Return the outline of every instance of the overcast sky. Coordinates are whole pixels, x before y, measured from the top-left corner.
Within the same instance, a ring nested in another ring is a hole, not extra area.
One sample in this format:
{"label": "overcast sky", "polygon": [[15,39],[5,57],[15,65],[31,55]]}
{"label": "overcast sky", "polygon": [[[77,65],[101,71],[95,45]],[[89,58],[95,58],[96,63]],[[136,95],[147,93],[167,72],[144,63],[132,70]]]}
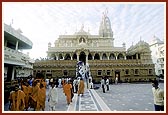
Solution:
{"label": "overcast sky", "polygon": [[148,43],[152,41],[154,35],[158,37],[159,39],[163,40],[165,36],[165,4],[161,3],[134,3],[113,3],[115,2],[107,3],[94,3],[90,2],[82,3],[64,3],[52,2],[46,3],[48,2],[38,3],[33,2],[27,3],[21,3],[17,2],[13,3],[7,2],[3,4],[3,23],[10,24],[12,23],[12,27],[16,29],[20,28],[23,32],[22,34],[30,39],[33,43],[33,49],[24,52],[29,52],[31,58],[35,59],[40,57],[44,58],[47,56],[46,52],[48,49],[48,43],[51,42],[53,47],[55,41],[59,35],[71,35],[80,30],[83,23],[84,25],[84,30],[87,31],[89,30],[92,35],[97,35],[98,33],[100,23],[103,12],[107,9],[109,13],[107,15],[111,21],[111,27],[113,31],[114,35],[114,47],[122,47],[122,43],[125,42],[127,50],[132,44],[134,45],[141,39]]}

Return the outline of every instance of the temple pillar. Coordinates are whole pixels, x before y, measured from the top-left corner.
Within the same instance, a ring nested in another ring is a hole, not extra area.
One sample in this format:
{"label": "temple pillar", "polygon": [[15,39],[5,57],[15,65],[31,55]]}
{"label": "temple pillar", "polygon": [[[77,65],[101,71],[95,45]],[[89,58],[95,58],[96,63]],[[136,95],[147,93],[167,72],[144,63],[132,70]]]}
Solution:
{"label": "temple pillar", "polygon": [[18,50],[18,41],[17,39],[16,44],[15,50]]}
{"label": "temple pillar", "polygon": [[79,61],[79,54],[77,52],[77,61]]}
{"label": "temple pillar", "polygon": [[4,46],[7,47],[7,45],[8,41],[6,39],[5,44]]}
{"label": "temple pillar", "polygon": [[86,52],[85,51],[86,57],[86,63],[88,63],[88,54],[90,53]]}
{"label": "temple pillar", "polygon": [[102,53],[99,53],[100,59],[101,61],[102,59]]}
{"label": "temple pillar", "polygon": [[136,59],[138,59],[138,54],[136,54]]}

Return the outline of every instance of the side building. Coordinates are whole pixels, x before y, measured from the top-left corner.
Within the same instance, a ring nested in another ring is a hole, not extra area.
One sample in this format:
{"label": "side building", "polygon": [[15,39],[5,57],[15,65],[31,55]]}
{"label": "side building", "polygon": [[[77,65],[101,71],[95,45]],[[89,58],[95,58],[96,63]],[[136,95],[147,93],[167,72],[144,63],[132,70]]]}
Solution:
{"label": "side building", "polygon": [[39,60],[35,61],[33,68],[34,72],[32,73],[36,74],[40,72],[44,74],[46,78],[51,78],[74,77],[78,77],[76,64],[80,61],[84,63],[85,69],[88,68],[90,74],[89,74],[92,78],[93,82],[100,83],[101,77],[105,76],[109,77],[110,81],[113,83],[117,75],[120,82],[128,82],[137,81],[135,82],[144,81],[149,81],[155,78],[155,72],[154,65],[151,58],[151,51],[149,47],[149,44],[145,42],[140,40],[136,45],[132,46],[127,50],[124,42],[121,47],[114,47],[114,40],[113,33],[110,20],[106,13],[102,18],[99,28],[99,35],[92,35],[88,32],[84,31],[84,26],[82,25],[81,29],[77,32],[72,35],[60,35],[58,39],[55,42],[53,48],[51,43],[48,43],[48,49],[47,54],[48,56],[46,60]]}
{"label": "side building", "polygon": [[155,36],[154,35],[153,40],[150,44],[150,48],[152,52],[151,54],[152,56],[152,60],[155,65],[155,69],[156,75],[161,77],[162,75],[163,77],[165,72],[164,71],[165,53],[166,55],[165,51],[165,48],[164,41],[162,41],[158,38]]}
{"label": "side building", "polygon": [[[31,75],[33,75],[33,65],[34,61],[32,58],[31,60],[28,54],[25,54],[21,52],[21,51],[25,49],[31,49],[33,44],[29,39],[21,34],[22,33],[20,29],[16,30],[15,29],[11,27],[11,25],[4,24],[4,48],[3,46],[4,59],[3,57],[4,65],[3,71],[4,77],[3,75],[4,85],[5,97],[8,98],[9,90],[10,91],[12,86],[18,83],[18,78],[23,78],[27,77]],[[8,93],[6,93],[7,91]]]}

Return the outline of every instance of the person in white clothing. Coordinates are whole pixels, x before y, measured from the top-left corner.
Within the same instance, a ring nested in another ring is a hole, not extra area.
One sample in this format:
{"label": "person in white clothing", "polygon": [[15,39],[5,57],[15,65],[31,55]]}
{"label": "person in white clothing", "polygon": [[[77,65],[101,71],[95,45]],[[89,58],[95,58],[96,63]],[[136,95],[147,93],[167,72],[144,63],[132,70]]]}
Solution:
{"label": "person in white clothing", "polygon": [[118,74],[116,74],[115,83],[116,84],[118,84]]}
{"label": "person in white clothing", "polygon": [[153,80],[155,81],[152,81],[152,86],[153,86],[152,90],[154,98],[154,103],[155,111],[164,111],[164,91],[160,88],[158,86],[159,84],[157,80]]}
{"label": "person in white clothing", "polygon": [[104,94],[105,92],[105,78],[103,76],[101,80],[101,85],[103,92]]}
{"label": "person in white clothing", "polygon": [[58,102],[58,93],[57,88],[56,88],[54,83],[51,84],[51,89],[49,91],[48,95],[49,109],[50,111],[54,111],[57,109],[55,107]]}
{"label": "person in white clothing", "polygon": [[109,78],[107,76],[106,83],[107,91],[109,91]]}
{"label": "person in white clothing", "polygon": [[74,93],[77,93],[78,89],[78,80],[74,79],[73,83]]}
{"label": "person in white clothing", "polygon": [[90,82],[90,89],[93,89],[93,82]]}

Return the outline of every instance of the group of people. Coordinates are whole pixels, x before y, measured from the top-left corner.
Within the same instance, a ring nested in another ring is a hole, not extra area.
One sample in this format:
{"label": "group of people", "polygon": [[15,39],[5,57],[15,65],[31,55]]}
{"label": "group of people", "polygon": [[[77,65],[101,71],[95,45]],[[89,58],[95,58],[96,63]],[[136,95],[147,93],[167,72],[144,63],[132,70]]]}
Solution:
{"label": "group of people", "polygon": [[68,106],[72,101],[72,99],[74,95],[74,93],[77,93],[79,97],[81,94],[83,97],[85,85],[84,82],[85,81],[81,78],[77,80],[62,80],[62,83],[63,91],[65,94],[67,101]]}
{"label": "group of people", "polygon": [[[45,79],[36,79],[31,82],[29,81],[22,81],[21,84],[21,88],[19,88],[19,85],[16,85],[13,91],[10,92],[9,100],[10,102],[9,106],[9,110],[14,111],[21,111],[28,110],[29,107],[34,109],[36,111],[44,110],[45,109],[46,93],[46,82],[43,80]],[[83,96],[84,92],[85,84],[83,79],[81,78],[79,79],[71,80],[70,78],[69,80],[63,79],[62,82],[63,93],[65,94],[67,103],[68,105],[71,103],[74,96],[74,93],[77,93],[78,96]],[[153,94],[154,98],[154,106],[156,111],[164,111],[164,91],[158,86],[159,84],[157,80],[153,80],[152,83],[153,88],[152,89]],[[50,84],[51,88],[49,90],[48,96],[49,110],[52,111],[56,110],[56,105],[58,102],[58,97],[57,84],[56,86],[54,82]],[[101,86],[103,90],[103,94],[104,93],[107,91],[109,91],[109,81],[108,77],[102,77],[101,82]]]}
{"label": "group of people", "polygon": [[[85,88],[84,81],[81,77],[79,80],[66,79],[62,79],[61,82],[61,84],[63,89],[63,93],[64,93],[66,97],[67,105],[69,105],[71,103],[74,96],[74,93],[77,93],[79,97],[81,94],[83,97],[84,91],[84,86]],[[49,110],[51,111],[55,111],[56,109],[56,105],[58,102],[58,97],[57,84],[56,86],[53,82],[51,85],[51,89],[50,89],[48,94]]]}
{"label": "group of people", "polygon": [[[46,95],[46,91],[47,85],[46,81],[43,79],[36,79],[30,82],[30,78],[29,80],[26,80],[22,81],[20,85],[21,86],[19,89],[19,85],[16,85],[13,91],[10,92],[9,101],[9,110],[14,111],[26,111],[30,108],[32,108],[35,110],[33,111],[38,111],[42,110],[43,111],[45,110],[45,106],[46,96],[48,96],[48,100],[49,110],[51,111],[55,111],[56,109],[56,105],[58,102],[58,91],[57,86],[55,82],[51,82],[50,85],[51,86],[49,89],[48,95]],[[72,80],[73,79],[65,80],[67,79],[62,79],[62,83],[63,93],[65,94],[67,103],[68,105],[71,103],[74,96],[74,93],[77,93],[78,95],[79,96],[84,94],[84,90],[85,86],[84,81],[81,77],[80,79]]]}
{"label": "group of people", "polygon": [[32,108],[37,111],[42,110],[44,111],[45,107],[46,93],[46,82],[42,79],[37,79],[33,81],[33,82],[31,87],[29,83],[27,82],[29,81],[22,81],[21,84],[21,88],[19,88],[19,85],[15,85],[15,86],[14,90],[10,92],[9,101],[10,105],[9,103],[9,110],[14,111],[21,111],[28,110],[29,107]]}
{"label": "group of people", "polygon": [[[101,86],[104,94],[107,90],[108,92],[109,90],[109,78],[107,77],[102,77],[101,82]],[[105,90],[106,88],[106,91]]]}

